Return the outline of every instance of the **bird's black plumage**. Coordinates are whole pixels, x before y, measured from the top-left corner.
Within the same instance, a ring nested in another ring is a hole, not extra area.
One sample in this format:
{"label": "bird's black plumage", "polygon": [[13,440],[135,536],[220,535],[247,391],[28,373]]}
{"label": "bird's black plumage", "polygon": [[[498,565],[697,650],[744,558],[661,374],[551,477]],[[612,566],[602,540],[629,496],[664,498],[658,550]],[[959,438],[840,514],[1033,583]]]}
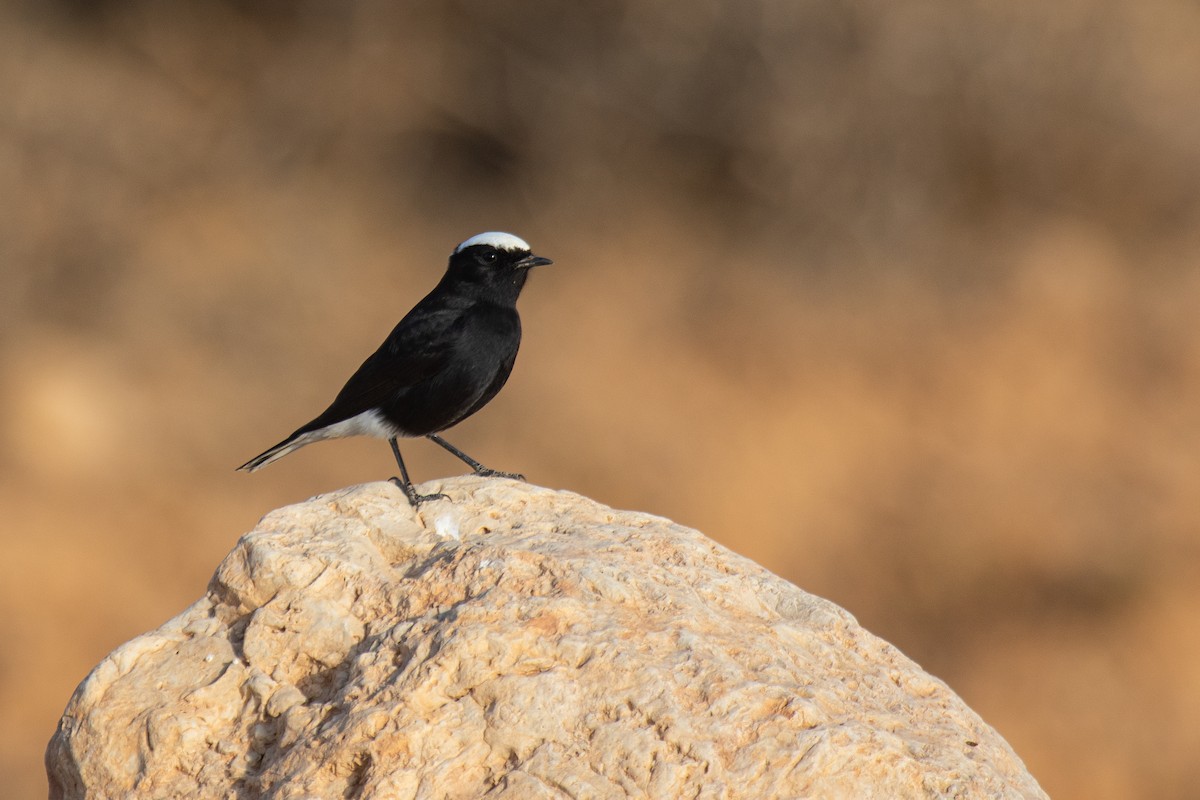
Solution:
{"label": "bird's black plumage", "polygon": [[478,474],[521,477],[488,469],[437,435],[479,410],[499,392],[511,372],[521,340],[521,324],[515,305],[531,267],[553,263],[548,259],[532,255],[526,242],[509,234],[485,232],[465,241],[451,255],[446,273],[436,287],[406,315],[376,351],[366,359],[323,413],[291,435],[238,469],[253,472],[302,446],[325,439],[356,435],[370,435],[390,440],[402,477],[395,480],[413,505],[440,495],[418,496],[409,481],[396,438],[425,436],[467,462]]}

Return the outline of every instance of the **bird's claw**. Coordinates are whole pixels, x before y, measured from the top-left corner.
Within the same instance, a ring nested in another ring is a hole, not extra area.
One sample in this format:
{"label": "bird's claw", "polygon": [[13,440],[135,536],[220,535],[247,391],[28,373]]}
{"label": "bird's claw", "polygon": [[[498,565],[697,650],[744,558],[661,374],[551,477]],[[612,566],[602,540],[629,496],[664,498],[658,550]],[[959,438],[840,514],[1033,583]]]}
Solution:
{"label": "bird's claw", "polygon": [[496,477],[510,479],[525,482],[526,480],[524,475],[517,473],[511,473],[484,467],[475,470],[475,474],[482,477]]}
{"label": "bird's claw", "polygon": [[425,495],[418,494],[410,484],[406,485],[400,478],[393,477],[388,480],[402,490],[413,508],[417,508],[420,503],[430,501],[441,499],[448,499],[448,495],[441,493],[436,493]]}

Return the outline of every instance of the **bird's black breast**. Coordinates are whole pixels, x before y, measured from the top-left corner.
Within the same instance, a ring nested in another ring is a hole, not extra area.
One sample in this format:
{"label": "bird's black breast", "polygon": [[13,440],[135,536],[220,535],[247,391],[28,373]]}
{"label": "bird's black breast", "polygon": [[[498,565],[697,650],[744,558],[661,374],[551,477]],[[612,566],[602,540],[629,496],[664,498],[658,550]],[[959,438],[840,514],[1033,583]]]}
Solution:
{"label": "bird's black breast", "polygon": [[498,393],[511,373],[521,339],[520,321],[515,308],[477,302],[464,307],[450,325],[431,341],[423,343],[425,347],[438,353],[439,367],[421,380],[405,387],[381,404],[380,412],[409,436],[420,436],[449,428],[480,409]]}

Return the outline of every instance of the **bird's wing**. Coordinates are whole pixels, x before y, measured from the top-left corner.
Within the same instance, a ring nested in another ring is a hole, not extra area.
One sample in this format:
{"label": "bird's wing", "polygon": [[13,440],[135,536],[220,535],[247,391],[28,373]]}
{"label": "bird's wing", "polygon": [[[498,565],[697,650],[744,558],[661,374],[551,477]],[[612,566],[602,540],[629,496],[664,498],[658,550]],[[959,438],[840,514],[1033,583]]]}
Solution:
{"label": "bird's wing", "polygon": [[324,412],[300,430],[315,430],[352,417],[386,403],[413,386],[438,373],[453,355],[454,332],[462,325],[462,310],[450,308],[433,309],[419,305],[401,321],[377,350],[363,362]]}

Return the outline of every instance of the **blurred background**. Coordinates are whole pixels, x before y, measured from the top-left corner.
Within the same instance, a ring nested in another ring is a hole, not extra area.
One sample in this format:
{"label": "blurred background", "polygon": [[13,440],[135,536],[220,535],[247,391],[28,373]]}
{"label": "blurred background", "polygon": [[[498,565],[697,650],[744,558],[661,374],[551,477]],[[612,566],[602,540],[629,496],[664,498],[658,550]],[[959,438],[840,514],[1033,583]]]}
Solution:
{"label": "blurred background", "polygon": [[[1194,798],[1200,767],[1200,270],[1200,6],[1190,0],[811,2],[708,0],[483,3],[2,0],[0,15],[0,781],[11,798],[46,796],[40,755],[73,688],[109,650],[171,617],[200,596],[220,559],[267,510],[395,471],[386,444],[356,439],[310,447],[251,477],[233,469],[316,414],[405,311],[434,285],[454,244],[481,230],[512,230],[557,264],[535,273],[521,300],[526,342],[507,390],[449,438],[488,465],[695,527],[810,591],[832,599],[946,682],[1004,736],[1054,798]],[[463,472],[462,465],[427,442],[404,449],[418,480]]]}

